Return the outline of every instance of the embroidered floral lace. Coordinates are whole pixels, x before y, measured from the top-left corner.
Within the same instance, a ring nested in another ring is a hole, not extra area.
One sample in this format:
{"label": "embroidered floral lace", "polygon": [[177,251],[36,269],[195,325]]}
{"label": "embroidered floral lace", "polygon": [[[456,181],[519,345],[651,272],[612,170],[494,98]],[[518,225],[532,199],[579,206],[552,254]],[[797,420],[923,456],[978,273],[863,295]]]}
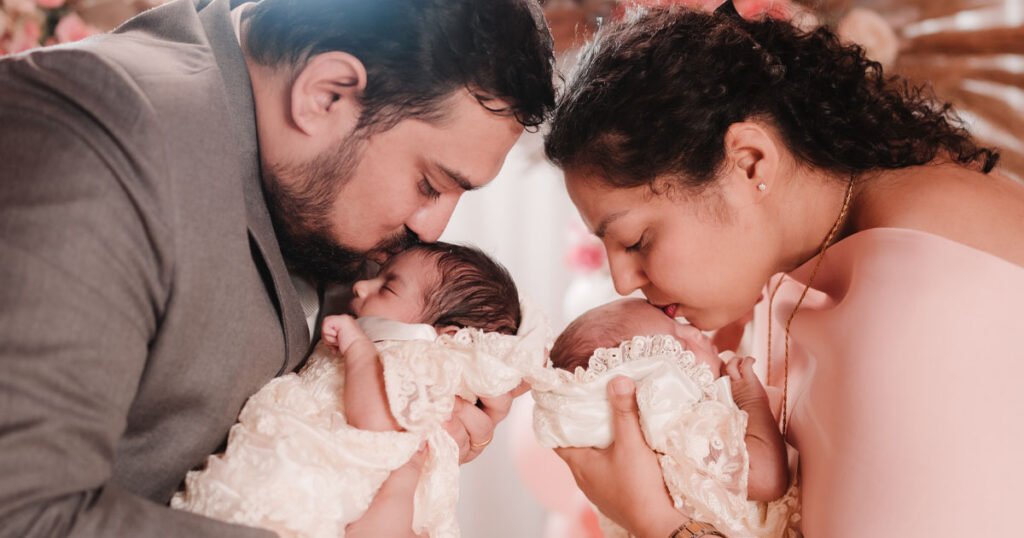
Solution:
{"label": "embroidered floral lace", "polygon": [[[587,368],[578,368],[574,373],[559,371],[560,382],[547,390],[534,390],[534,429],[542,445],[550,447],[607,447],[612,441],[610,407],[606,398],[606,386],[615,376],[624,375],[636,380],[637,400],[643,433],[649,445],[658,453],[665,483],[678,509],[693,518],[710,523],[730,537],[776,537],[789,535],[790,516],[796,514],[797,497],[795,487],[781,499],[770,504],[747,501],[748,457],[744,440],[747,416],[733,401],[728,377],[718,377],[670,335],[636,336],[614,348],[604,348],[594,351]],[[626,532],[604,518],[605,536],[627,536]]]}

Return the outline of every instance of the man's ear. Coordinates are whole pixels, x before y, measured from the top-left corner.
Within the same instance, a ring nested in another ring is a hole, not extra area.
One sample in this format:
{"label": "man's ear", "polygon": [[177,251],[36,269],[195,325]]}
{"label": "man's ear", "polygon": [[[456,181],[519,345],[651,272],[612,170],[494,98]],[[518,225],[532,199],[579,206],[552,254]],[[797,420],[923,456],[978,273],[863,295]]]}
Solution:
{"label": "man's ear", "polygon": [[316,55],[309,60],[296,76],[292,84],[290,96],[290,106],[291,120],[299,130],[310,136],[315,136],[327,133],[347,133],[353,131],[358,123],[361,109],[359,99],[366,87],[367,75],[365,67],[359,59],[348,53],[333,51]]}

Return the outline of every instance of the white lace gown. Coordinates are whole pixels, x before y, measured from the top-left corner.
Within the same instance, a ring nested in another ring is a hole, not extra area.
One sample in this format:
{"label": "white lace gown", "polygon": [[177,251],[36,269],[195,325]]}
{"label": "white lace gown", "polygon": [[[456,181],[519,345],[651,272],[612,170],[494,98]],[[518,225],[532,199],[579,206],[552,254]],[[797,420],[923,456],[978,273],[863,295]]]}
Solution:
{"label": "white lace gown", "polygon": [[229,434],[226,453],[210,457],[204,470],[189,472],[183,491],[175,495],[170,506],[230,522],[265,528],[284,536],[320,538],[345,536],[345,526],[361,517],[388,474],[406,463],[425,441],[431,447],[416,491],[413,528],[416,532],[444,538],[460,536],[455,517],[458,494],[458,447],[441,426],[450,416],[457,395],[474,402],[478,396],[499,396],[517,387],[526,372],[543,368],[545,337],[540,330],[525,329],[516,337],[467,329],[438,337],[431,327],[369,318],[358,320],[380,351],[389,405],[403,432],[368,432],[348,426],[343,413],[344,368],[339,357],[323,344],[317,346],[302,371],[275,378],[249,399]]}
{"label": "white lace gown", "polygon": [[[616,348],[599,349],[592,357],[587,369],[579,368],[573,373],[558,370],[559,380],[545,387],[534,387],[534,428],[540,444],[547,447],[607,447],[612,441],[611,410],[606,397],[606,386],[615,376],[624,375],[636,380],[638,405],[642,429],[648,444],[658,453],[664,479],[677,509],[695,519],[710,523],[731,538],[797,536],[798,500],[795,486],[781,499],[769,504],[747,501],[749,462],[745,442],[747,415],[734,404],[728,377],[718,377],[672,336],[637,336]],[[628,536],[624,530],[605,520],[606,537]]]}

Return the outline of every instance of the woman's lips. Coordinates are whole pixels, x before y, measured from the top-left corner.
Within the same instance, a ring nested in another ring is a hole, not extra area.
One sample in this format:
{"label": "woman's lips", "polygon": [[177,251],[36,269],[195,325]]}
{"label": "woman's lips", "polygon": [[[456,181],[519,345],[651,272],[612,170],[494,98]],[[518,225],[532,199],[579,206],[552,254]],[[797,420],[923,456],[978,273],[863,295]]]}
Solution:
{"label": "woman's lips", "polygon": [[670,304],[659,308],[669,317],[674,319],[678,305],[674,304]]}

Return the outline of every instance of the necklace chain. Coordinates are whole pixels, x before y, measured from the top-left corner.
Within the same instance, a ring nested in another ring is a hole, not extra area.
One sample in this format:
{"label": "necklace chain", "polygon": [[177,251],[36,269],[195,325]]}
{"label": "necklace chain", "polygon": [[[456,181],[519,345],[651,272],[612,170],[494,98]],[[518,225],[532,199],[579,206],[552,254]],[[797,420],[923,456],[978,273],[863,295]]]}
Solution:
{"label": "necklace chain", "polygon": [[[831,244],[843,223],[847,215],[852,197],[854,182],[852,177],[847,187],[842,207],[837,219],[823,242],[818,254],[815,264],[804,288],[788,318],[785,325],[784,367],[783,396],[781,413],[781,430],[785,438],[788,431],[788,384],[790,341],[790,328],[795,316],[808,292],[825,256],[825,252]],[[772,333],[773,305],[775,297],[787,275],[783,274],[779,279],[769,298],[767,356],[767,382],[771,383],[772,359]]]}

